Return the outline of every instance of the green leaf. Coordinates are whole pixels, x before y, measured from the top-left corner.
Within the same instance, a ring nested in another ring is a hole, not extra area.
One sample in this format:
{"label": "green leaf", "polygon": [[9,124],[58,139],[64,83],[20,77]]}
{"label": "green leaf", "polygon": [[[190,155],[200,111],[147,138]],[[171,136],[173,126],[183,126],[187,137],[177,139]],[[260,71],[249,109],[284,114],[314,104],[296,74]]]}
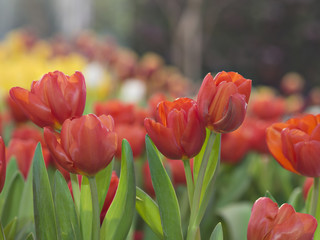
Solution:
{"label": "green leaf", "polygon": [[57,221],[58,233],[59,239],[63,239],[67,240],[72,239],[81,239],[81,234],[80,227],[76,213],[75,208],[71,194],[67,184],[64,178],[60,172],[56,171],[54,178],[54,198],[55,210]]}
{"label": "green leaf", "polygon": [[117,191],[113,201],[109,209],[108,210],[102,225],[100,235],[101,240],[114,239],[125,239],[130,229],[132,222],[134,214],[136,191],[134,170],[133,157],[131,148],[127,140],[124,139],[122,142],[121,163],[121,169],[119,183]]}
{"label": "green leaf", "polygon": [[142,218],[148,225],[155,234],[161,239],[163,239],[163,232],[162,228],[160,215],[158,206],[151,197],[142,190],[141,189],[137,187],[136,190],[136,209],[139,214]]}
{"label": "green leaf", "polygon": [[221,223],[219,222],[214,229],[210,237],[210,240],[223,240],[223,231]]}
{"label": "green leaf", "polygon": [[195,156],[194,160],[193,173],[194,181],[196,184],[197,179],[201,164],[203,157],[207,144],[209,137],[211,133],[211,132],[207,127],[206,129],[206,138],[202,147],[201,150],[197,156]]}
{"label": "green leaf", "polygon": [[93,219],[92,206],[91,192],[88,178],[86,176],[82,176],[81,190],[80,195],[80,217],[81,231],[83,239],[84,240],[91,240],[92,232],[92,223]]}
{"label": "green leaf", "polygon": [[278,203],[271,193],[267,190],[265,194],[265,197],[267,197],[271,199],[271,200],[279,205]]}
{"label": "green leaf", "polygon": [[49,240],[54,239],[54,240],[58,239],[57,234],[56,220],[51,188],[48,176],[44,162],[40,143],[38,143],[35,152],[33,162],[33,188],[34,210],[35,225],[36,231],[36,235],[37,239],[44,239]]}
{"label": "green leaf", "polygon": [[304,205],[304,201],[302,191],[300,187],[296,187],[292,192],[287,202],[288,204],[292,205],[294,209],[298,212],[299,212],[303,209]]}
{"label": "green leaf", "polygon": [[35,239],[33,233],[30,233],[25,240],[34,240]]}
{"label": "green leaf", "polygon": [[240,240],[247,239],[247,229],[248,223],[250,218],[252,205],[249,203],[243,202],[245,203],[237,203],[230,205],[226,206],[217,213],[223,218],[228,234],[229,237],[226,239],[235,240]]}
{"label": "green leaf", "polygon": [[4,233],[4,232],[1,222],[0,223],[0,240],[6,240]]}
{"label": "green leaf", "polygon": [[162,226],[165,239],[174,239],[176,240],[183,239],[182,233],[180,211],[179,206],[175,192],[173,186],[167,173],[159,157],[158,151],[157,151],[148,135],[146,135],[146,142],[147,156],[149,163],[151,175],[152,182],[156,195],[157,200],[159,207]]}
{"label": "green leaf", "polygon": [[16,161],[14,158],[11,158],[6,168],[6,174],[5,183],[3,187],[2,191],[0,195],[0,216],[2,216],[2,212],[4,203],[7,198],[8,191],[11,189],[9,185],[10,185],[13,177],[15,177],[14,173],[15,174],[18,170],[19,172],[18,167]]}
{"label": "green leaf", "polygon": [[97,189],[98,193],[99,205],[100,211],[101,211],[107,194],[111,178],[113,169],[114,162],[114,158],[109,165],[104,169],[97,173],[95,177],[96,179]]}
{"label": "green leaf", "polygon": [[16,217],[9,223],[8,223],[4,230],[4,234],[8,240],[13,239],[14,239],[17,225],[17,217]]}
{"label": "green leaf", "polygon": [[8,186],[9,186],[9,189],[4,203],[3,208],[1,215],[1,221],[3,225],[4,226],[5,226],[12,220],[16,217],[18,216],[19,205],[21,200],[21,197],[24,185],[24,181],[22,175],[18,172],[16,172]]}
{"label": "green leaf", "polygon": [[22,221],[18,221],[18,224],[17,229],[20,229],[25,222],[25,221],[29,221],[34,222],[34,218],[33,199],[33,190],[32,186],[33,174],[33,167],[31,166],[29,170],[28,176],[24,186],[21,199],[22,199],[20,203],[18,215],[19,220],[23,220]]}

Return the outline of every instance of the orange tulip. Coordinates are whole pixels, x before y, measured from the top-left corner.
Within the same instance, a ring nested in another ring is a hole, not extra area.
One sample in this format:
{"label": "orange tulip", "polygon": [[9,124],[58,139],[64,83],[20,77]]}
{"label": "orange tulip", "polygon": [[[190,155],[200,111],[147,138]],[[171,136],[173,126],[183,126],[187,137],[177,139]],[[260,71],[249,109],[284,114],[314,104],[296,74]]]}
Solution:
{"label": "orange tulip", "polygon": [[6,166],[5,149],[5,145],[3,140],[1,136],[0,137],[0,194],[2,190],[5,182],[6,174]]}
{"label": "orange tulip", "polygon": [[157,121],[147,118],[145,119],[144,124],[148,134],[156,146],[162,154],[169,158],[174,159],[190,158],[198,154],[204,142],[206,134],[205,128],[200,119],[196,102],[188,98],[179,98],[172,102],[164,101],[158,104]]}
{"label": "orange tulip", "polygon": [[297,213],[292,206],[286,203],[279,208],[277,204],[270,199],[266,197],[262,197],[257,200],[254,204],[252,210],[251,215],[248,226],[247,235],[247,240],[272,240],[279,239],[302,240],[312,240],[317,226],[317,222],[315,218],[309,214]]}
{"label": "orange tulip", "polygon": [[316,115],[309,114],[303,117],[290,119],[284,123],[276,123],[270,126],[267,130],[266,140],[270,152],[279,163],[284,168],[295,173],[310,177],[320,177],[320,158],[319,160],[320,152],[320,114]]}
{"label": "orange tulip", "polygon": [[60,129],[62,123],[68,118],[81,116],[84,110],[86,97],[86,89],[84,77],[81,72],[77,72],[71,76],[68,76],[59,71],[55,71],[44,75],[41,80],[32,82],[31,91],[19,87],[15,87],[10,90],[11,97],[30,119],[36,124],[41,127],[49,126]]}
{"label": "orange tulip", "polygon": [[200,116],[208,129],[222,133],[236,130],[242,123],[244,119],[251,91],[251,80],[243,78],[240,74],[233,72],[226,72],[222,71],[213,78],[210,73],[205,77],[199,91],[197,99]]}
{"label": "orange tulip", "polygon": [[88,176],[92,176],[107,166],[113,158],[117,148],[117,135],[114,131],[114,122],[112,117],[103,115],[99,117],[93,114],[89,114],[78,118],[68,119],[62,125],[61,133],[59,134],[49,127],[44,127],[44,136],[49,150],[58,163],[65,169],[70,172]]}

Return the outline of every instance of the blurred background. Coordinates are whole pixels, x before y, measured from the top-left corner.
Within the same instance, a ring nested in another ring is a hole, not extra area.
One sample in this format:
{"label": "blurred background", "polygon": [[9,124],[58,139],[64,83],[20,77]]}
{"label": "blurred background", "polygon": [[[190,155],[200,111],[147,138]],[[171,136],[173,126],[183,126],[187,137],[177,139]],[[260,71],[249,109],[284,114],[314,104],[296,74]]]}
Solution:
{"label": "blurred background", "polygon": [[288,73],[295,72],[299,74],[294,76],[305,80],[304,92],[320,84],[320,2],[315,0],[154,0],[65,0],[0,0],[0,40],[4,40],[13,29],[25,29],[42,39],[63,39],[67,41],[75,39],[88,30],[102,38],[111,40],[119,45],[130,49],[140,56],[148,52],[153,52],[162,57],[166,64],[177,66],[183,75],[195,82],[200,82],[207,72],[228,71],[237,71],[246,77],[254,80],[253,85],[267,85],[279,87],[281,79]]}

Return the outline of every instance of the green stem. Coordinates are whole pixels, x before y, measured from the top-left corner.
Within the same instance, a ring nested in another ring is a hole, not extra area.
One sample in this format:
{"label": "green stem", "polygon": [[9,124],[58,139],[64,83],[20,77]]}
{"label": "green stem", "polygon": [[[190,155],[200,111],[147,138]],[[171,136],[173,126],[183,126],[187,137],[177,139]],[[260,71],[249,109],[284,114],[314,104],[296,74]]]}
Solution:
{"label": "green stem", "polygon": [[316,216],[317,206],[318,202],[319,192],[319,178],[314,178],[313,190],[311,202],[310,214],[314,216],[315,218]]}
{"label": "green stem", "polygon": [[92,240],[99,240],[100,234],[100,217],[99,204],[97,188],[95,177],[94,176],[92,177],[88,177],[90,186],[92,202],[93,219],[92,226]]}
{"label": "green stem", "polygon": [[[310,212],[316,219],[319,224],[320,218],[320,189],[319,191],[320,185],[320,178],[316,177],[315,176],[314,181],[313,190],[311,204],[311,208]],[[315,232],[314,239],[319,239],[320,235],[320,231],[319,227],[318,227]]]}
{"label": "green stem", "polygon": [[194,185],[192,175],[190,164],[190,160],[188,159],[182,159],[184,166],[185,173],[186,177],[188,193],[190,209],[191,209],[192,205],[194,190]]}
{"label": "green stem", "polygon": [[189,224],[188,229],[187,240],[195,240],[198,227],[197,225],[196,227],[196,219],[199,208],[201,196],[201,191],[205,174],[207,166],[211,151],[213,147],[215,136],[214,132],[211,131],[207,144],[203,157],[200,167],[199,172],[197,179],[196,184],[191,211],[190,221]]}
{"label": "green stem", "polygon": [[80,216],[80,190],[79,185],[78,178],[77,174],[74,174],[70,173],[71,184],[72,186],[72,190],[75,206],[76,212],[79,219]]}

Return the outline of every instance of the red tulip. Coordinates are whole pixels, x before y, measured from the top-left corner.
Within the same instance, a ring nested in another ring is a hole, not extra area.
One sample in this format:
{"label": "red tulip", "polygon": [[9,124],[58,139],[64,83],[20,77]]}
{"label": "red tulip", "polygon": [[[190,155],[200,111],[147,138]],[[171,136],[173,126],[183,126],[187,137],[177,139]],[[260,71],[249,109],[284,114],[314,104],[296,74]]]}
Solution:
{"label": "red tulip", "polygon": [[100,222],[102,225],[102,223],[109,208],[114,198],[118,187],[119,179],[114,171],[113,170],[112,174],[109,187],[108,190],[100,215]]}
{"label": "red tulip", "polygon": [[36,142],[40,142],[43,147],[47,145],[45,144],[42,133],[38,127],[33,127],[26,125],[24,125],[20,127],[14,129],[11,135],[11,138],[26,140],[32,139],[33,140]]}
{"label": "red tulip", "polygon": [[44,128],[44,134],[45,140],[50,151],[53,156],[61,166],[70,172],[89,176],[93,176],[98,172],[106,167],[111,161],[117,148],[117,135],[114,131],[114,123],[112,117],[103,115],[99,117],[93,114],[89,114],[78,118],[68,119],[63,123],[60,135],[51,128],[47,127]]}
{"label": "red tulip", "polygon": [[161,153],[167,157],[173,159],[191,158],[199,153],[205,139],[206,133],[205,128],[200,119],[196,102],[188,98],[179,98],[172,102],[164,101],[158,104],[157,122],[148,118],[145,119],[144,124],[147,132],[154,143]]}
{"label": "red tulip", "polygon": [[277,204],[270,199],[265,197],[261,197],[254,204],[252,210],[251,215],[248,226],[247,235],[247,240],[274,240],[279,239],[302,240],[312,240],[317,226],[317,222],[315,218],[309,214],[297,213],[291,205],[285,203],[279,209]]}
{"label": "red tulip", "polygon": [[251,80],[243,78],[240,74],[233,72],[223,72],[225,71],[219,73],[213,78],[210,73],[205,77],[199,91],[197,99],[200,115],[206,126],[211,130],[222,133],[236,130],[242,123],[245,117],[247,106],[249,100],[251,89]]}
{"label": "red tulip", "polygon": [[2,190],[5,182],[6,174],[6,166],[5,149],[5,145],[3,140],[1,136],[0,137],[0,194]]}
{"label": "red tulip", "polygon": [[[13,156],[16,160],[17,164],[20,171],[26,180],[32,162],[35,150],[38,143],[38,142],[33,139],[26,139],[12,138],[10,142],[9,143],[7,150],[6,158],[7,164]],[[51,157],[49,152],[45,146],[42,146],[42,151],[45,164],[47,166],[49,165],[51,161]]]}
{"label": "red tulip", "polygon": [[310,114],[303,117],[290,119],[284,123],[275,123],[267,129],[267,134],[266,139],[269,150],[274,157],[279,163],[284,168],[295,173],[310,177],[320,177],[320,113],[316,116]]}
{"label": "red tulip", "polygon": [[86,90],[85,81],[82,73],[78,72],[69,77],[61,72],[55,71],[44,75],[41,80],[32,82],[31,91],[18,87],[15,87],[10,90],[11,97],[30,119],[36,124],[41,127],[50,126],[59,129],[62,123],[68,118],[81,116],[84,110],[86,97]]}
{"label": "red tulip", "polygon": [[144,127],[136,124],[120,124],[116,125],[115,130],[118,136],[118,147],[116,153],[116,157],[120,158],[121,156],[121,143],[123,139],[126,139],[129,143],[132,149],[133,157],[135,157],[139,156],[143,153],[145,146],[145,136],[146,132]]}

